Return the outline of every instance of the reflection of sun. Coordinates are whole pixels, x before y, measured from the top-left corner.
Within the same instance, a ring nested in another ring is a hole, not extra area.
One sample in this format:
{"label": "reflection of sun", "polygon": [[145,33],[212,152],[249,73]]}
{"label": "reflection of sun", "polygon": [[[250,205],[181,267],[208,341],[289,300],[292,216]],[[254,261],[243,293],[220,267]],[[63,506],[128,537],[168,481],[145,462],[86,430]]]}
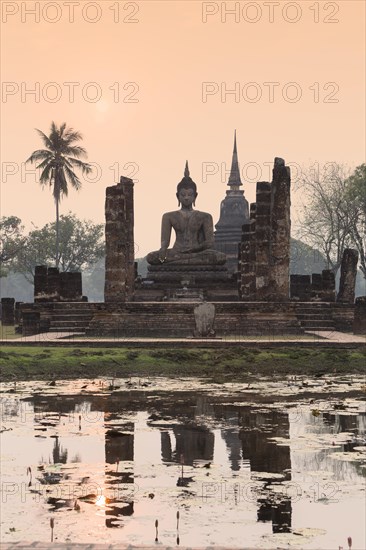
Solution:
{"label": "reflection of sun", "polygon": [[104,495],[100,495],[97,499],[95,504],[98,506],[103,507],[104,507],[106,503],[106,499]]}

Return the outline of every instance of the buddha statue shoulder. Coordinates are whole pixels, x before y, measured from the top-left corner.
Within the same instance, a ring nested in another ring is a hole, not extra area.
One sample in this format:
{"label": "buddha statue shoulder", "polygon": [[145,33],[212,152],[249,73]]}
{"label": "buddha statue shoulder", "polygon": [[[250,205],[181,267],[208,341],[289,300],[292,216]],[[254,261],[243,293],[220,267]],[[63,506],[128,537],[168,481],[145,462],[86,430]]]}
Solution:
{"label": "buddha statue shoulder", "polygon": [[[162,218],[161,237],[161,245],[160,250],[149,253],[146,259],[150,265],[159,265],[167,263],[172,263],[182,265],[223,265],[226,261],[226,255],[215,250],[214,245],[213,220],[211,214],[192,209],[198,194],[196,185],[190,176],[187,162],[186,164],[184,176],[178,185],[176,194],[178,201],[179,210],[165,213]],[[172,230],[174,228],[176,239],[173,247],[169,248]]]}

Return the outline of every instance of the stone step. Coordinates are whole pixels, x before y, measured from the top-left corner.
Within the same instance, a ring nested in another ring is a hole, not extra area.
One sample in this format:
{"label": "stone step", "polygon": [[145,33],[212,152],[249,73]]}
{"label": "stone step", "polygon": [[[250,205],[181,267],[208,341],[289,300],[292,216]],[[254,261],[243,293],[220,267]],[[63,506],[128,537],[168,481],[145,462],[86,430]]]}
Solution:
{"label": "stone step", "polygon": [[310,326],[313,327],[322,327],[326,326],[329,327],[333,327],[333,331],[334,329],[334,323],[330,322],[332,321],[320,320],[322,321],[314,320],[308,320],[301,322],[301,324],[302,328],[306,328],[307,330]]}
{"label": "stone step", "polygon": [[75,321],[88,322],[92,319],[93,315],[89,311],[88,313],[80,314],[71,314],[73,313],[65,314],[67,313],[59,314],[53,314],[49,316],[51,323],[56,323],[71,320]]}
{"label": "stone step", "polygon": [[65,320],[56,322],[52,322],[52,319],[50,326],[54,328],[55,327],[61,327],[59,328],[68,327],[74,327],[76,326],[85,327],[89,325],[89,321],[87,320],[84,322],[71,319],[67,320]]}
{"label": "stone step", "polygon": [[76,332],[81,334],[85,334],[85,328],[87,327],[61,327],[63,328],[57,327],[50,327],[49,331],[48,332],[58,333],[59,332]]}
{"label": "stone step", "polygon": [[313,319],[315,320],[313,321],[332,321],[332,319],[331,315],[323,313],[314,313],[310,314],[306,313],[298,313],[296,317],[301,321],[307,321]]}

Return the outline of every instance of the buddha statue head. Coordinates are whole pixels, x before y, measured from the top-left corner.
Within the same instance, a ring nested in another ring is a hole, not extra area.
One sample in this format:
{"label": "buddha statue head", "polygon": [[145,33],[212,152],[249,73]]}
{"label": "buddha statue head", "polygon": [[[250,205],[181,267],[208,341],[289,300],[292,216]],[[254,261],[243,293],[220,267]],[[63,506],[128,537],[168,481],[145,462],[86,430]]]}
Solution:
{"label": "buddha statue head", "polygon": [[186,163],[183,179],[178,183],[177,187],[177,191],[176,195],[178,200],[178,206],[182,205],[185,206],[190,206],[191,204],[195,205],[195,201],[198,195],[196,186],[195,182],[191,179],[188,166],[188,160]]}

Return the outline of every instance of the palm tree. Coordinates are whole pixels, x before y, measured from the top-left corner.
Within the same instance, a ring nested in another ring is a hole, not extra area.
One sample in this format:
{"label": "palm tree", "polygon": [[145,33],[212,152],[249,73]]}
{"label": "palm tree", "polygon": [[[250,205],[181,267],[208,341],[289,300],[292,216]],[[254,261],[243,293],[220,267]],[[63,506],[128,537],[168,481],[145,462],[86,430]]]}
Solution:
{"label": "palm tree", "polygon": [[68,183],[70,183],[74,189],[79,190],[81,187],[81,182],[75,173],[74,169],[79,168],[83,174],[89,174],[92,170],[91,165],[79,159],[87,157],[86,149],[74,144],[82,139],[82,135],[72,128],[67,128],[66,123],[61,124],[59,128],[54,122],[52,122],[49,135],[44,134],[41,130],[36,129],[41,138],[46,149],[40,149],[33,152],[26,162],[35,163],[40,162],[36,167],[42,170],[40,180],[41,185],[49,185],[52,189],[56,207],[56,268],[59,264],[59,204],[63,195],[68,196]]}

